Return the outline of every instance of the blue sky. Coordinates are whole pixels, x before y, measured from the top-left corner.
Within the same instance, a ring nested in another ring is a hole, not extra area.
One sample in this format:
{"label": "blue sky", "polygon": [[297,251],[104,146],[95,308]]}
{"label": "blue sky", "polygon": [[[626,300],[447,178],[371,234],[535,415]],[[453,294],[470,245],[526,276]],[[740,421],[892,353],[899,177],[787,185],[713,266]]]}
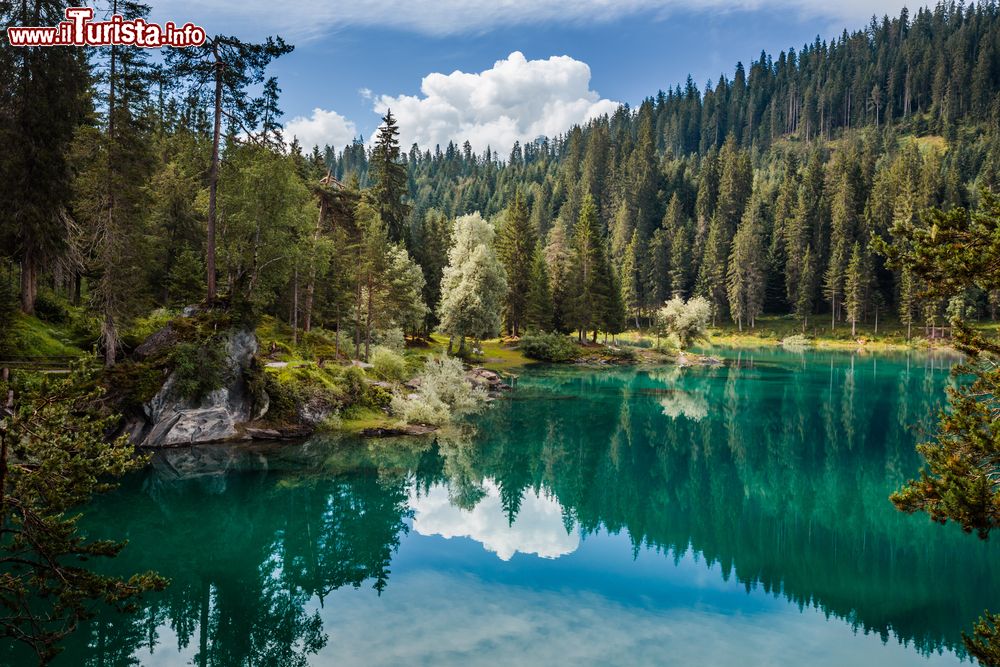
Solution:
{"label": "blue sky", "polygon": [[818,2],[811,0],[708,0],[698,3],[666,0],[579,0],[571,5],[555,0],[467,0],[347,3],[340,0],[305,0],[284,5],[263,0],[172,0],[155,5],[155,20],[196,21],[210,31],[255,39],[278,32],[296,45],[296,50],[271,66],[280,83],[287,127],[306,144],[330,142],[340,146],[357,132],[367,139],[378,125],[380,112],[390,106],[399,117],[404,147],[415,139],[423,145],[470,137],[477,152],[492,144],[506,153],[512,140],[554,133],[614,107],[619,102],[637,103],[644,97],[693,76],[699,86],[723,73],[730,76],[737,60],[747,64],[763,50],[773,53],[821,38],[862,27],[873,13],[896,15],[903,4],[897,0],[868,2]]}

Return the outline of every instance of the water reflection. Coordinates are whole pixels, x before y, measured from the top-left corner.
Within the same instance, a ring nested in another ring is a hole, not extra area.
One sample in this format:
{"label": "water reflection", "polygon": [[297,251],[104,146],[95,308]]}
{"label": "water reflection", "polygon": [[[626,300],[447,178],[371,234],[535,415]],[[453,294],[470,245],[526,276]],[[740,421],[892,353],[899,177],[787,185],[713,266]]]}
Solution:
{"label": "water reflection", "polygon": [[579,544],[579,534],[577,528],[566,529],[561,505],[553,498],[529,489],[522,495],[516,514],[505,512],[499,486],[492,478],[483,481],[484,494],[470,511],[452,503],[448,487],[442,484],[434,485],[422,494],[416,493],[411,494],[409,503],[414,513],[413,530],[421,535],[439,535],[445,538],[468,537],[482,544],[487,550],[495,553],[500,560],[509,561],[515,553],[534,554],[543,558],[556,558],[572,553]]}
{"label": "water reflection", "polygon": [[511,400],[500,402],[464,433],[430,441],[312,441],[299,445],[200,448],[162,452],[153,468],[92,509],[87,525],[131,540],[115,568],[157,570],[173,580],[166,593],[150,597],[139,616],[102,615],[69,646],[64,664],[171,664],[226,665],[427,662],[564,662],[573,656],[590,661],[660,662],[666,646],[682,662],[746,664],[749,646],[763,662],[903,663],[941,651],[961,652],[960,631],[1000,596],[992,566],[998,550],[951,529],[897,513],[886,499],[888,492],[918,467],[913,430],[929,427],[952,361],[946,358],[799,354],[764,350],[720,368],[601,370],[544,368],[524,373]]}

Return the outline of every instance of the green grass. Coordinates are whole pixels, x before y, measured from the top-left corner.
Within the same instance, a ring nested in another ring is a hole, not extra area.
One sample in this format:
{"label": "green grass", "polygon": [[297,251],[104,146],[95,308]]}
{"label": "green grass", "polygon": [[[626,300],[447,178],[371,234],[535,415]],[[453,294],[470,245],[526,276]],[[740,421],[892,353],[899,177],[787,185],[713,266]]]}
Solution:
{"label": "green grass", "polygon": [[34,317],[18,313],[15,317],[13,324],[13,338],[10,356],[15,357],[55,357],[78,356],[83,355],[85,351],[73,344],[71,336],[67,330],[42,321]]}
{"label": "green grass", "polygon": [[[517,368],[533,362],[512,346],[517,343],[498,338],[481,341],[479,346],[482,351],[481,355],[471,355],[472,342],[467,340],[465,361],[470,364],[479,366],[496,371],[502,371]],[[425,344],[418,347],[408,347],[407,356],[421,360],[433,354],[440,354],[446,351],[448,343],[448,336],[435,332]],[[457,353],[457,341],[452,352]]]}
{"label": "green grass", "polygon": [[377,409],[358,406],[351,406],[343,411],[341,418],[340,431],[345,431],[349,433],[359,433],[367,429],[398,426],[399,420]]}
{"label": "green grass", "polygon": [[[859,322],[853,335],[850,324],[841,322],[832,327],[828,317],[818,316],[809,322],[804,334],[818,347],[847,349],[862,346],[872,349],[900,349],[912,347],[943,346],[948,343],[939,339],[930,341],[925,338],[923,326],[912,326],[908,340],[906,327],[894,319],[880,319],[877,332],[873,322]],[[710,329],[711,344],[734,346],[753,344],[777,344],[784,338],[803,333],[802,322],[791,316],[765,316],[757,319],[754,329],[745,327],[741,332],[734,323],[725,323]]]}

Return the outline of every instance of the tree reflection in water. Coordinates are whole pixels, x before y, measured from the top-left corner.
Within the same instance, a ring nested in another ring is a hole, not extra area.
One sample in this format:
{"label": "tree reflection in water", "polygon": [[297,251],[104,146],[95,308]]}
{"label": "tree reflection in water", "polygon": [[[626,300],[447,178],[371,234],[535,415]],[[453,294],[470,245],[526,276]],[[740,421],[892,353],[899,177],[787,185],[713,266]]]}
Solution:
{"label": "tree reflection in water", "polygon": [[[946,649],[961,653],[960,630],[1000,595],[991,567],[997,551],[952,529],[895,512],[886,496],[920,465],[913,448],[915,427],[927,427],[940,400],[950,361],[942,358],[799,354],[770,351],[740,354],[734,362],[720,368],[584,370],[541,367],[521,374],[517,392],[457,433],[428,440],[357,441],[316,438],[306,443],[199,448],[158,453],[154,467],[90,509],[86,525],[131,540],[118,564],[125,571],[155,569],[173,581],[165,594],[151,595],[137,616],[103,615],[74,637],[66,658],[90,664],[139,664],[144,651],[178,649],[198,665],[302,665],[329,640],[319,613],[326,597],[341,587],[370,587],[378,595],[389,585],[392,559],[422,498],[438,501],[443,487],[454,510],[451,520],[490,498],[513,531],[523,502],[551,498],[562,509],[559,529],[585,537],[601,529],[628,534],[635,552],[654,548],[675,559],[692,552],[727,579],[783,597],[801,608],[814,606],[862,630],[911,644],[922,653]],[[570,547],[544,548],[531,548],[552,557],[573,551]],[[508,559],[518,545],[502,544]]]}

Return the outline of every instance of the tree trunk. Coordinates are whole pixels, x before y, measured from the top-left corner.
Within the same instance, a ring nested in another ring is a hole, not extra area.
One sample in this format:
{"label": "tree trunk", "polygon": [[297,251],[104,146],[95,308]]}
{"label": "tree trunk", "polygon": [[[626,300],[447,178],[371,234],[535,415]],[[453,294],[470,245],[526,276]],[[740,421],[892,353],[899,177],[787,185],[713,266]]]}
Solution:
{"label": "tree trunk", "polygon": [[[310,270],[309,279],[306,288],[304,299],[304,314],[303,331],[307,332],[311,331],[312,312],[317,274],[317,269],[314,256]],[[314,243],[318,241],[322,231],[322,224],[326,211],[326,199],[321,196],[320,203],[320,208],[313,237]],[[328,168],[327,175],[327,182],[329,183],[331,172]]]}
{"label": "tree trunk", "polygon": [[338,305],[336,313],[335,348],[335,359],[339,359],[340,351],[341,318],[340,313],[340,308]]}
{"label": "tree trunk", "polygon": [[365,348],[364,361],[368,363],[370,354],[373,300],[373,294],[371,274],[369,274],[366,314],[366,319],[365,328],[366,332],[365,337]]}
{"label": "tree trunk", "polygon": [[109,368],[115,365],[118,345],[117,329],[113,317],[110,312],[106,312],[105,317],[102,323],[101,331],[104,350],[104,356],[105,366]]}
{"label": "tree trunk", "polygon": [[293,287],[292,311],[291,315],[292,335],[293,346],[298,343],[298,268],[294,268]]}
{"label": "tree trunk", "polygon": [[210,303],[216,299],[216,237],[217,192],[219,173],[219,153],[221,133],[222,100],[223,84],[222,77],[225,65],[219,58],[218,47],[213,44],[213,53],[215,61],[214,121],[211,165],[209,173],[209,196],[207,230],[206,262],[207,274],[207,299]]}
{"label": "tree trunk", "polygon": [[21,262],[20,285],[20,291],[21,311],[28,315],[33,315],[35,311],[35,304],[37,293],[37,274],[36,263],[33,251],[29,248],[22,258]]}

